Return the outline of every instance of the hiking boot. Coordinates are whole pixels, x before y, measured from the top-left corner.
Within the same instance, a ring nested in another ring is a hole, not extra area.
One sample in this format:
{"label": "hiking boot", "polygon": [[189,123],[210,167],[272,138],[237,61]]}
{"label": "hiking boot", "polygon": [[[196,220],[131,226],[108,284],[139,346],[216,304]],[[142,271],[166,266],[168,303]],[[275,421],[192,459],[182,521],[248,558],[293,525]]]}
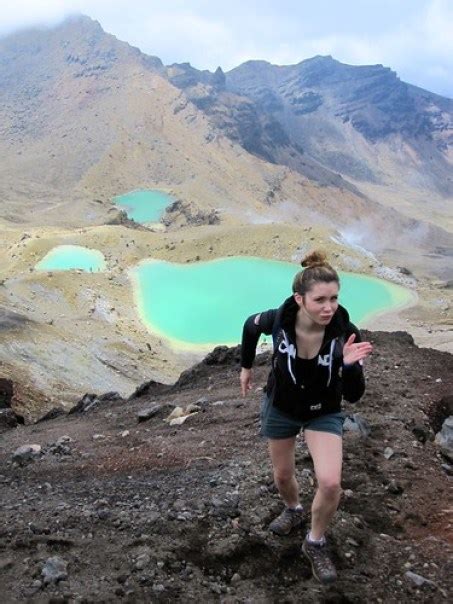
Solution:
{"label": "hiking boot", "polygon": [[302,508],[298,509],[292,509],[285,507],[281,514],[270,523],[269,528],[270,531],[278,535],[283,536],[287,535],[294,529],[300,526],[304,520],[304,512]]}
{"label": "hiking boot", "polygon": [[317,580],[323,584],[328,584],[334,582],[337,577],[335,566],[331,560],[325,543],[323,544],[311,543],[306,537],[302,546],[302,551],[311,564],[313,575]]}

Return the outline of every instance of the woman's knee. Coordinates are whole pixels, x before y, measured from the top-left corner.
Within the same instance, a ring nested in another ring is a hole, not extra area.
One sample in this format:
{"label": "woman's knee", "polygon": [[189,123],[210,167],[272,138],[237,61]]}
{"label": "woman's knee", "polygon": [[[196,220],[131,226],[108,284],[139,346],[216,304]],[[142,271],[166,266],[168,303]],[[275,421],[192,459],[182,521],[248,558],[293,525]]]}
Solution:
{"label": "woman's knee", "polygon": [[294,480],[295,475],[294,474],[294,470],[291,466],[291,468],[280,468],[274,469],[274,480],[276,484],[287,484]]}
{"label": "woman's knee", "polygon": [[318,487],[321,492],[329,499],[333,499],[337,498],[340,494],[342,489],[341,486],[341,479],[337,477],[325,477],[318,479]]}
{"label": "woman's knee", "polygon": [[269,448],[275,483],[282,485],[289,483],[294,479],[295,471],[294,451],[295,449],[295,438],[293,437],[287,439],[273,440],[269,440]]}

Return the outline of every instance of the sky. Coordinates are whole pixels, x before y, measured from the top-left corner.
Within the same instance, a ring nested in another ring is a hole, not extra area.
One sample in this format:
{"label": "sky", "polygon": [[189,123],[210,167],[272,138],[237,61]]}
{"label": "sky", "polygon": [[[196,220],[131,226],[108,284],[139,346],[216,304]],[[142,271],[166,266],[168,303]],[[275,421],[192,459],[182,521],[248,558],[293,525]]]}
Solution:
{"label": "sky", "polygon": [[353,65],[382,64],[393,69],[402,80],[453,99],[453,0],[231,0],[219,2],[215,0],[58,0],[15,0],[0,4],[0,36],[34,25],[54,25],[71,14],[84,14],[99,21],[104,30],[152,55],[157,56],[166,64],[188,62],[198,69],[215,70],[219,65],[226,72],[249,59],[262,59],[278,65],[294,64],[316,55],[331,55],[339,61]]}

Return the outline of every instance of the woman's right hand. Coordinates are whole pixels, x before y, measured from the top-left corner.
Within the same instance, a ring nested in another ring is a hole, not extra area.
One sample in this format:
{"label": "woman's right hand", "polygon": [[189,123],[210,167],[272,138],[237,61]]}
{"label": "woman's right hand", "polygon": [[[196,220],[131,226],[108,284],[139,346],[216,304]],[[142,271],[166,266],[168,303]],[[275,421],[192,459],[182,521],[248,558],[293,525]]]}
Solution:
{"label": "woman's right hand", "polygon": [[242,396],[245,397],[247,394],[252,388],[252,370],[250,369],[242,368],[241,371],[240,376],[240,380]]}
{"label": "woman's right hand", "polygon": [[373,348],[371,342],[363,342],[355,343],[356,335],[353,333],[344,344],[343,351],[343,363],[346,365],[351,365],[368,357],[372,352]]}

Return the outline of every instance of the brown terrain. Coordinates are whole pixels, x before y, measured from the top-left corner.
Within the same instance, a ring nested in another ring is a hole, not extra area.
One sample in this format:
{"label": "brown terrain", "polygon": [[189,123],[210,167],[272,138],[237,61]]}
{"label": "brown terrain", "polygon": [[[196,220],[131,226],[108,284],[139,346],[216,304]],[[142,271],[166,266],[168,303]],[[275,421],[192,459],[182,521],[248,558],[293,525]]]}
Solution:
{"label": "brown terrain", "polygon": [[[0,566],[3,602],[223,602],[450,602],[453,592],[453,528],[451,488],[452,466],[445,462],[433,440],[445,417],[452,414],[453,355],[416,346],[408,333],[366,332],[364,336],[374,341],[374,351],[366,366],[368,388],[362,402],[345,406],[345,412],[355,419],[345,433],[344,452],[343,499],[328,536],[340,576],[335,586],[323,587],[312,579],[309,567],[299,553],[304,529],[287,538],[272,536],[266,526],[282,506],[273,484],[265,444],[258,435],[259,404],[268,368],[268,353],[256,358],[253,393],[245,400],[238,395],[238,349],[217,348],[200,364],[185,372],[174,386],[145,382],[128,401],[113,393],[85,396],[69,415],[60,415],[33,425],[4,428],[0,447],[2,512]],[[297,446],[297,474],[307,515],[315,487],[312,462],[302,439]],[[31,461],[13,460],[15,449],[24,444],[41,446],[41,452]],[[182,407],[187,418],[181,425],[170,425],[165,419],[175,407]]]}

